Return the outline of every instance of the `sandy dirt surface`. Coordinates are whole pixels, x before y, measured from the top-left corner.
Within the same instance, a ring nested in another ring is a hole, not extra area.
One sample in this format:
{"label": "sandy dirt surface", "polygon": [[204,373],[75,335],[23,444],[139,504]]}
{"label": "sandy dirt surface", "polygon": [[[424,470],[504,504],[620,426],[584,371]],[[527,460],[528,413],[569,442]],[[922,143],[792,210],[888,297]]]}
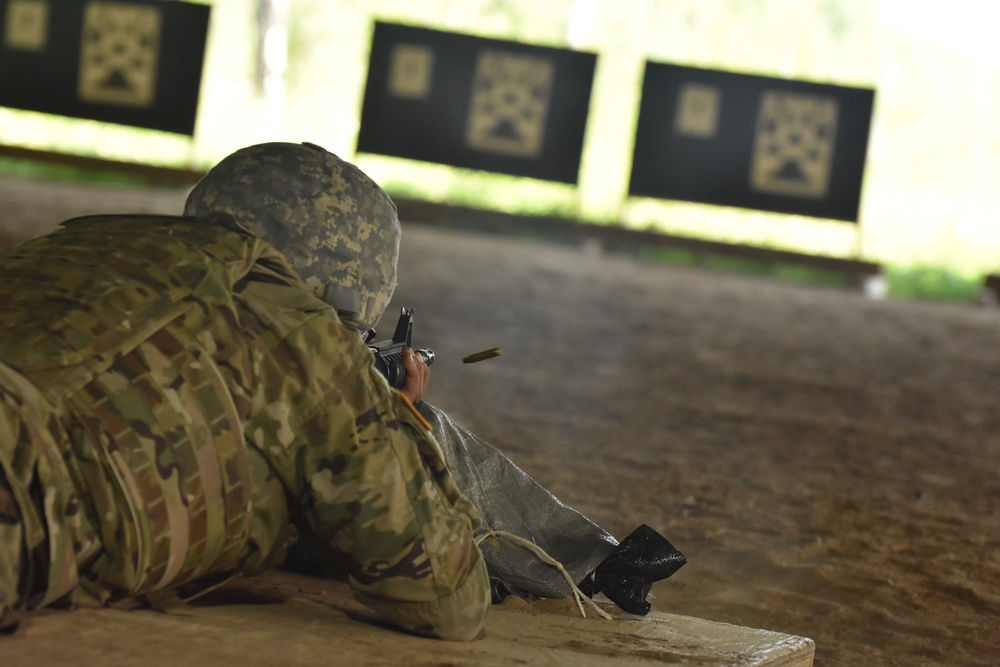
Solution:
{"label": "sandy dirt surface", "polygon": [[[1000,309],[865,299],[861,294],[663,265],[572,247],[405,225],[399,289],[382,327],[389,334],[399,306],[416,307],[415,343],[437,352],[429,400],[487,439],[566,501],[621,538],[642,522],[660,530],[689,557],[689,565],[654,589],[655,610],[809,637],[816,641],[816,665],[995,665],[1000,647]],[[0,178],[0,224],[9,241],[45,231],[68,215],[101,211],[178,210],[184,193],[87,187]],[[478,364],[461,364],[464,355],[498,345],[505,354]]]}

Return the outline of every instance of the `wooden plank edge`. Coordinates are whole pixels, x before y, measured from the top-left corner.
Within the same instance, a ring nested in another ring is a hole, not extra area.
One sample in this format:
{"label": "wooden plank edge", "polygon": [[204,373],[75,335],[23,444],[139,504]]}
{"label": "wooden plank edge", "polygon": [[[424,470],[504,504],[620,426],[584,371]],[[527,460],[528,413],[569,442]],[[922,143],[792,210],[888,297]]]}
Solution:
{"label": "wooden plank edge", "polygon": [[682,249],[696,256],[718,255],[770,265],[788,264],[841,275],[853,286],[862,288],[873,297],[884,287],[884,270],[881,264],[864,260],[809,254],[792,251],[678,236],[665,233],[630,229],[619,226],[594,224],[550,216],[535,216],[507,213],[404,198],[394,198],[402,221],[492,233],[520,234],[558,241],[595,245],[606,251],[633,253],[641,249]]}

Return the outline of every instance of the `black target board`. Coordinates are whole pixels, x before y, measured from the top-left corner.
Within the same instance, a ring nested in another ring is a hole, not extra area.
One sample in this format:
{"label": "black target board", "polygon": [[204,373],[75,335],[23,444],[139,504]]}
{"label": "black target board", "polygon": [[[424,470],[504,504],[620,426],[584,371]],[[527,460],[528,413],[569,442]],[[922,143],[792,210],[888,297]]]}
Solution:
{"label": "black target board", "polygon": [[646,66],[629,189],[629,195],[681,200],[856,222],[858,217],[875,90],[647,62]]}
{"label": "black target board", "polygon": [[95,120],[191,135],[194,131],[210,9],[207,5],[173,1],[139,0],[0,0],[0,106]]}
{"label": "black target board", "polygon": [[367,152],[567,183],[577,183],[596,60],[596,54],[511,42],[381,22],[375,23],[357,150]]}

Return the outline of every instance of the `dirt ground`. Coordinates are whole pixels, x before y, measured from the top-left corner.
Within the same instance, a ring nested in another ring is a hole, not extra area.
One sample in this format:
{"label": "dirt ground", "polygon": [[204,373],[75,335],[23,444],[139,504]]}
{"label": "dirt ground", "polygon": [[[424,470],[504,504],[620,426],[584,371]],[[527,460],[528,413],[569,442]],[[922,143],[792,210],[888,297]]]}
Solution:
{"label": "dirt ground", "polygon": [[[994,665],[1000,652],[1000,359],[1000,308],[868,300],[858,293],[664,265],[579,248],[404,224],[401,283],[383,326],[388,334],[400,305],[416,308],[415,342],[437,352],[428,399],[495,445],[567,502],[621,538],[642,522],[663,532],[690,559],[686,568],[654,588],[656,610],[808,637],[816,641],[816,665]],[[179,211],[184,193],[47,183],[0,177],[0,225],[7,242],[46,231],[62,218],[89,212]],[[460,363],[465,354],[498,346],[504,355],[472,366]]]}

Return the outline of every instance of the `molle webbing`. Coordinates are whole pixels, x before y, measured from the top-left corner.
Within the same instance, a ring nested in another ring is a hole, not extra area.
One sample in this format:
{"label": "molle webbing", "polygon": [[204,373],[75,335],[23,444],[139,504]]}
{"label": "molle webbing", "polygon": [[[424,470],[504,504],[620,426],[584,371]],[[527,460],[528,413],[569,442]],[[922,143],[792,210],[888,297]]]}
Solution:
{"label": "molle webbing", "polygon": [[[72,399],[70,408],[84,428],[114,490],[109,495],[93,494],[96,514],[104,518],[102,529],[111,560],[97,565],[102,582],[133,594],[186,583],[205,575],[234,569],[242,558],[249,533],[252,487],[240,421],[231,403],[219,398],[227,395],[225,383],[214,366],[193,341],[180,339],[168,326],[116,362]],[[119,553],[110,552],[115,541],[120,542]],[[117,541],[108,535],[118,533]]]}
{"label": "molle webbing", "polygon": [[[103,549],[98,557],[75,552],[71,542],[54,547],[53,557],[87,568],[83,587],[98,600],[178,585],[238,568],[251,535],[253,491],[241,423],[249,407],[245,395],[234,395],[233,386],[245,384],[250,375],[232,302],[233,285],[261,263],[292,281],[297,280],[281,255],[225,218],[207,221],[139,216],[98,216],[68,221],[61,230],[20,245],[1,255],[0,277],[9,287],[0,291],[0,307],[6,314],[0,326],[0,359],[12,366],[58,417],[57,428],[73,433],[68,442],[64,434],[52,443],[70,466],[69,473],[38,471],[41,485],[68,484],[83,491],[83,500],[99,528]],[[52,517],[47,526],[50,537],[64,518]]]}

